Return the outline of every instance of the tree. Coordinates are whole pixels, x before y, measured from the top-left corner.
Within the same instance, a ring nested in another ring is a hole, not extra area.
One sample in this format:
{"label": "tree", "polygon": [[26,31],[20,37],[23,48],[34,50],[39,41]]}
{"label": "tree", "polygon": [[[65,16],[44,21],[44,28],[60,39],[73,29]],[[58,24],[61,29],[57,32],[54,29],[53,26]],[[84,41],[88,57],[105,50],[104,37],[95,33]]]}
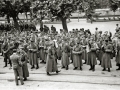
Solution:
{"label": "tree", "polygon": [[90,18],[92,24],[93,19],[93,17],[92,19],[94,12],[95,14],[94,10],[98,7],[96,7],[96,3],[95,0],[85,0],[82,4],[84,9],[87,20],[87,22]]}
{"label": "tree", "polygon": [[1,4],[2,6],[0,9],[1,15],[2,17],[6,16],[8,23],[10,23],[10,17],[12,17],[14,22],[15,27],[18,28],[18,21],[17,23],[18,13],[19,13],[18,10],[20,7],[20,3],[18,2],[16,2],[13,4],[9,1],[4,0]]}
{"label": "tree", "polygon": [[118,7],[118,2],[117,2],[114,0],[110,0],[110,8],[114,13],[114,20],[115,18],[115,12],[117,11]]}
{"label": "tree", "polygon": [[66,20],[68,19],[66,18],[70,18],[69,17],[74,10],[74,4],[73,6],[72,1],[70,2],[67,0],[58,1],[60,0],[56,1],[58,0],[55,1],[49,5],[49,10],[51,13],[53,17],[57,17],[58,18],[62,21],[62,25],[65,32],[68,32],[67,24]]}
{"label": "tree", "polygon": [[9,24],[10,22],[10,18],[12,18],[14,22],[14,27],[17,29],[19,29],[19,27],[18,23],[19,17],[18,18],[19,13],[24,13],[24,12],[26,13],[31,10],[29,9],[30,7],[30,3],[26,2],[20,2],[18,1],[11,3],[10,0],[5,0],[2,2],[0,2],[0,14],[2,17],[6,17]]}
{"label": "tree", "polygon": [[27,13],[32,11],[30,10],[31,4],[31,2],[29,1],[23,1],[21,2],[22,6],[21,9],[21,13],[25,13],[27,21],[28,21],[28,17]]}

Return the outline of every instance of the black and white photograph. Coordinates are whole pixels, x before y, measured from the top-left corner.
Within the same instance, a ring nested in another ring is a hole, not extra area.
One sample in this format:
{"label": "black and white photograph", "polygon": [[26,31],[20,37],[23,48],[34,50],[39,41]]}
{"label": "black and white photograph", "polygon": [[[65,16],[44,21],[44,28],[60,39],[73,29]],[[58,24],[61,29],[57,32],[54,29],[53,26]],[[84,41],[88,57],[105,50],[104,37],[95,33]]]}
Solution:
{"label": "black and white photograph", "polygon": [[0,90],[120,90],[120,0],[0,0]]}

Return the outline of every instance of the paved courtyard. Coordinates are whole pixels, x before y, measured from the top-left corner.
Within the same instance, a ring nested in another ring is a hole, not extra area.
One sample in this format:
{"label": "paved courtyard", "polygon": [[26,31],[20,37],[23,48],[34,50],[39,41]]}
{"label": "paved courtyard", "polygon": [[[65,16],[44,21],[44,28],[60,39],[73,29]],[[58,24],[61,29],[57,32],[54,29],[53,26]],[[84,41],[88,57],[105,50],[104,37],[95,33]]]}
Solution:
{"label": "paved courtyard", "polygon": [[[93,34],[95,32],[95,28],[98,27],[98,29],[104,32],[105,31],[112,31],[110,32],[115,33],[116,24],[118,23],[119,25],[120,21],[116,21],[102,22],[93,22],[93,24],[89,23],[91,22],[87,23],[86,20],[87,19],[80,19],[78,23],[78,19],[72,19],[70,20],[72,21],[67,24],[69,32],[70,31],[73,29],[77,29],[84,28],[86,31],[86,29],[90,29],[90,30]],[[53,27],[54,25],[59,33],[60,29],[62,29],[62,24],[53,24],[53,25]],[[52,24],[45,24],[50,28],[52,25]],[[37,25],[37,29],[39,29],[39,25]]]}
{"label": "paved courtyard", "polygon": [[[71,64],[70,63],[69,70],[61,69],[61,61],[58,61],[58,69],[62,71],[57,75],[55,74],[57,73],[52,73],[51,72],[52,76],[47,76],[45,70],[45,64],[39,64],[39,67],[41,67],[37,70],[35,69],[31,70],[28,62],[29,73],[30,71],[30,76],[27,81],[23,82],[25,83],[24,86],[18,85],[20,86],[16,86],[15,83],[14,78],[14,74],[12,69],[9,69],[9,64],[8,67],[4,68],[2,67],[4,66],[3,57],[0,57],[0,90],[49,90],[47,89],[54,90],[61,90],[59,89],[66,90],[119,90],[120,88],[120,71],[116,71],[117,67],[116,66],[115,59],[112,60],[112,66],[111,72],[106,72],[108,71],[103,72],[101,66],[97,65],[96,66],[96,70],[95,72],[89,71],[89,66],[87,65],[83,65],[83,71],[77,70],[73,70],[74,66]],[[98,27],[99,29],[99,30],[103,31],[103,32],[107,30],[108,32],[109,30],[113,33],[115,33],[116,24],[120,22],[94,22],[93,24],[87,23],[86,24],[86,20],[80,20],[80,22],[77,21],[77,19],[72,19],[70,23],[68,23],[68,29],[71,30],[74,28],[81,28],[90,29],[93,34],[95,32],[95,28]],[[58,31],[62,28],[62,25],[60,24],[54,24]],[[45,24],[50,27],[51,27],[51,24]],[[38,28],[39,28],[38,24],[37,27]],[[98,63],[99,65],[99,60]],[[40,63],[40,60],[39,61]]]}

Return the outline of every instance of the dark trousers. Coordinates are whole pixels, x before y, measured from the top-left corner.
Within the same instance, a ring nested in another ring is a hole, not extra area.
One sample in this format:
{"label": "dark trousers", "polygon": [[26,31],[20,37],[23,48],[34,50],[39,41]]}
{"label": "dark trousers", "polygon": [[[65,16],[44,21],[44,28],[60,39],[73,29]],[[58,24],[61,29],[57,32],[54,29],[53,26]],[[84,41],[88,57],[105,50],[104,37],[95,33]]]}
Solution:
{"label": "dark trousers", "polygon": [[9,63],[12,68],[12,63],[8,55],[6,54],[4,54],[4,58],[5,66],[7,66],[7,60],[9,60]]}

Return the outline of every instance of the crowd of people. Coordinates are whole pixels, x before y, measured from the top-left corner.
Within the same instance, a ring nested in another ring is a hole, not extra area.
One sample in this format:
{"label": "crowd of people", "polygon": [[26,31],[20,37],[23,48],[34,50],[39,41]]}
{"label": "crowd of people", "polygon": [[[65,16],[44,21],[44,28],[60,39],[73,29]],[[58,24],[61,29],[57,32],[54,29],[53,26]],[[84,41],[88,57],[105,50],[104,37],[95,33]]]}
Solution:
{"label": "crowd of people", "polygon": [[[28,23],[29,22],[19,21],[18,23],[20,31],[24,31],[25,29],[25,31],[30,30],[31,30],[31,29],[35,31],[36,29],[36,28],[35,24],[30,22]],[[13,22],[10,23],[6,22],[4,23],[0,23],[0,31],[8,31],[6,32],[11,31],[14,29],[15,29],[14,24]]]}
{"label": "crowd of people", "polygon": [[[105,32],[99,31],[98,27],[93,35],[88,28],[88,30],[84,30],[84,28],[78,29],[74,29],[71,31],[67,33],[64,32],[64,30],[60,30],[60,33],[44,33],[36,31],[25,30],[21,31],[12,32],[12,33],[4,31],[3,32],[0,37],[0,44],[1,50],[0,50],[3,54],[5,65],[4,67],[8,67],[8,61],[11,69],[13,65],[13,68],[15,76],[16,85],[18,85],[18,76],[20,80],[22,85],[24,84],[23,79],[23,77],[25,82],[29,76],[28,66],[28,62],[31,66],[31,69],[37,69],[39,68],[39,61],[41,61],[40,63],[46,65],[46,71],[47,75],[51,75],[50,72],[54,72],[58,73],[60,72],[57,67],[58,60],[61,60],[61,68],[64,69],[64,67],[67,71],[71,62],[73,65],[73,70],[74,70],[78,69],[82,71],[83,69],[82,67],[84,63],[90,66],[90,70],[95,71],[95,67],[97,64],[97,59],[100,63],[99,64],[104,69],[101,71],[106,71],[107,68],[109,73],[111,67],[112,69],[112,65],[111,60],[115,57],[116,64],[119,68],[115,70],[120,70],[120,28],[118,24],[117,23],[116,32],[114,36],[109,32],[107,31]],[[55,31],[55,26],[54,29]]]}

